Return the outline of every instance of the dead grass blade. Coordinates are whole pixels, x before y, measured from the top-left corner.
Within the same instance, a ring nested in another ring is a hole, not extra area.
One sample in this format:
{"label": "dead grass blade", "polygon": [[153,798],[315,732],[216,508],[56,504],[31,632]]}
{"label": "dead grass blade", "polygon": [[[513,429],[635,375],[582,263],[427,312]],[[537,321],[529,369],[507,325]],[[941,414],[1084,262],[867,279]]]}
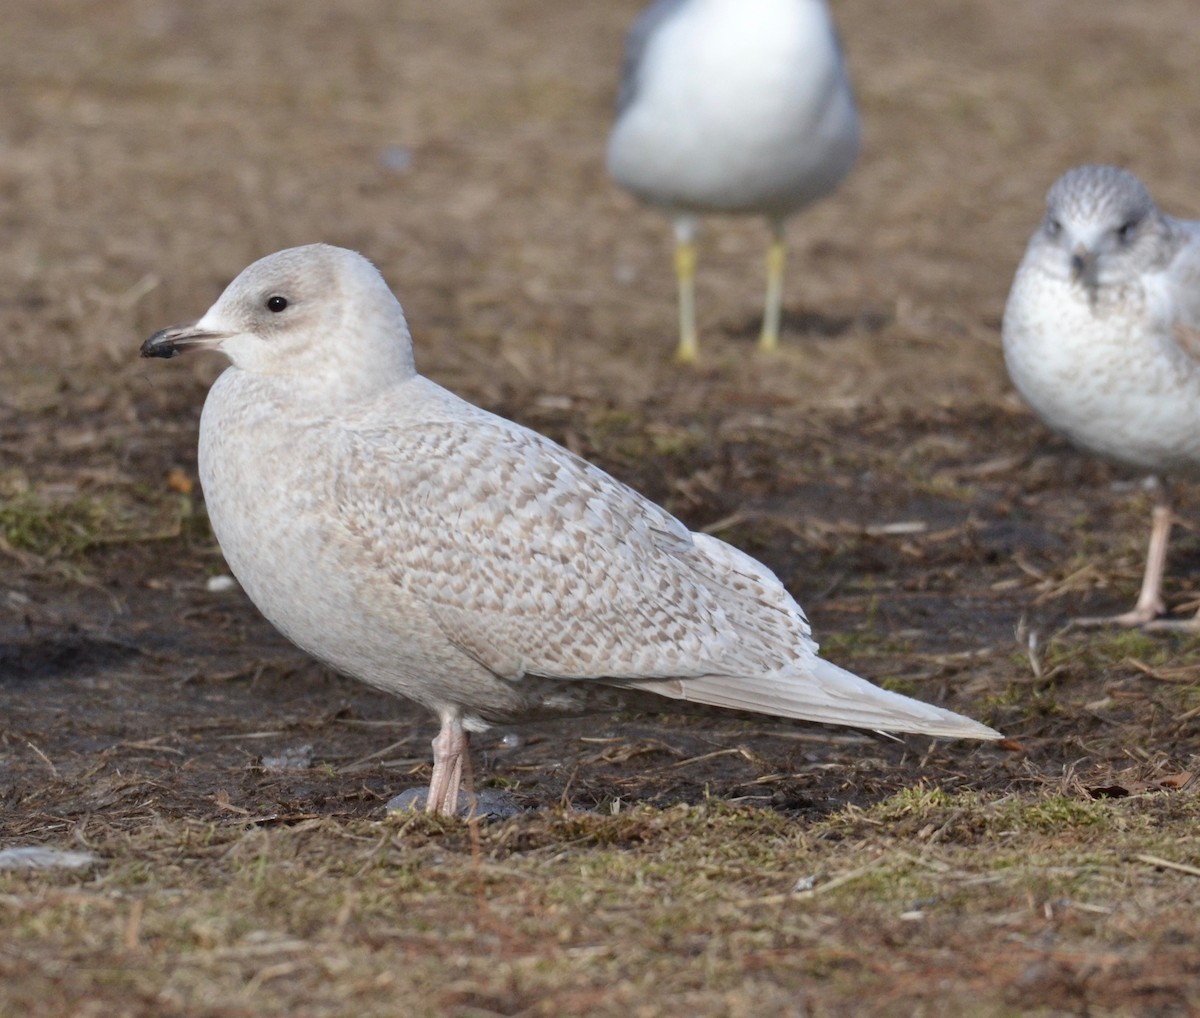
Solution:
{"label": "dead grass blade", "polygon": [[1157,856],[1146,854],[1135,854],[1132,858],[1140,862],[1159,868],[1173,870],[1191,876],[1200,877],[1200,867],[1170,861]]}

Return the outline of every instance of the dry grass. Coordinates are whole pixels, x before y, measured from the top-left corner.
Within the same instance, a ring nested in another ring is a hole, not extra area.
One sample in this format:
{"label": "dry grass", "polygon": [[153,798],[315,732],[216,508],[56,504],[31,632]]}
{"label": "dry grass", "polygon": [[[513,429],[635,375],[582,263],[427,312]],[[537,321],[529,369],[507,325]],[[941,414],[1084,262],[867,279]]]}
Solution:
{"label": "dry grass", "polygon": [[[1193,638],[1064,631],[1065,618],[1124,606],[1135,593],[1149,514],[1146,497],[1047,435],[1009,392],[996,330],[1008,284],[1049,182],[1073,162],[1116,161],[1140,173],[1171,212],[1200,212],[1190,171],[1200,157],[1191,3],[908,3],[902,17],[861,0],[835,4],[865,120],[866,152],[844,189],[796,221],[782,355],[754,357],[764,228],[758,223],[713,224],[701,238],[701,367],[677,369],[667,225],[605,181],[601,158],[623,32],[640,3],[261,3],[249,8],[171,0],[16,0],[0,34],[0,238],[8,269],[0,277],[0,846],[37,843],[92,850],[102,861],[89,873],[0,874],[0,1013],[52,1016],[601,1015],[1184,1015],[1198,1013],[1196,801],[1199,646]],[[537,811],[479,828],[382,816],[388,796],[427,777],[428,718],[303,661],[237,595],[205,588],[223,568],[194,485],[195,416],[216,364],[146,365],[134,353],[149,331],[200,313],[251,258],[313,239],[355,246],[378,263],[405,303],[424,370],[468,397],[532,425],[588,455],[681,515],[768,561],[807,607],[828,656],[879,681],[1002,726],[1008,748],[949,746],[739,722],[598,718],[482,738],[478,770]],[[1198,543],[1188,530],[1173,549],[1168,597],[1179,612],[1194,607]],[[262,757],[310,745],[312,768],[272,772]]]}
{"label": "dry grass", "polygon": [[0,959],[12,1012],[235,1015],[446,1014],[464,1015],[937,1014],[1185,1013],[1196,1006],[1194,912],[1200,889],[1195,872],[1152,857],[1181,851],[1169,829],[1196,825],[1195,802],[1165,793],[1086,802],[1051,791],[998,800],[914,788],[867,810],[852,808],[808,826],[770,812],[705,803],[661,810],[639,807],[610,817],[569,813],[524,817],[477,829],[416,818],[345,822],[316,818],[285,826],[156,819],[137,831],[118,830],[97,819],[78,826],[73,839],[102,854],[106,863],[93,880],[15,877],[0,879],[0,902],[12,931]]}

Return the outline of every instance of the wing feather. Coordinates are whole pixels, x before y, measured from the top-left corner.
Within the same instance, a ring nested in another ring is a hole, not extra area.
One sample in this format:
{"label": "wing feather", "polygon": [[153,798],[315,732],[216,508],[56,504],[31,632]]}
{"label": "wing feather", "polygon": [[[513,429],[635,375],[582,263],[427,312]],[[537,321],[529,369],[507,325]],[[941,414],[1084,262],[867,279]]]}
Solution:
{"label": "wing feather", "polygon": [[344,525],[367,545],[374,560],[411,596],[425,603],[449,640],[496,673],[514,679],[526,674],[557,678],[651,679],[778,670],[815,653],[802,612],[769,569],[713,537],[691,534],[678,520],[616,479],[534,432],[481,412],[464,421],[436,421],[405,427],[399,444],[395,431],[349,433],[334,496]]}

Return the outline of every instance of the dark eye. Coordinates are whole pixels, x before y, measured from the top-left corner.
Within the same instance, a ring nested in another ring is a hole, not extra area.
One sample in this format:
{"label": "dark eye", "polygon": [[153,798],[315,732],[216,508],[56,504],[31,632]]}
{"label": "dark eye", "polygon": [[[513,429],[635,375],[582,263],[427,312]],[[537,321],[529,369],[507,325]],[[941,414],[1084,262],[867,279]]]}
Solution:
{"label": "dark eye", "polygon": [[266,302],[266,306],[268,310],[274,313],[278,313],[283,311],[288,307],[288,303],[287,299],[281,296],[276,295],[268,298]]}
{"label": "dark eye", "polygon": [[1046,234],[1050,237],[1055,237],[1059,235],[1062,228],[1060,222],[1055,218],[1051,217],[1046,220],[1045,227]]}
{"label": "dark eye", "polygon": [[1133,239],[1139,225],[1137,221],[1131,220],[1123,224],[1117,231],[1119,240],[1124,244],[1128,243]]}

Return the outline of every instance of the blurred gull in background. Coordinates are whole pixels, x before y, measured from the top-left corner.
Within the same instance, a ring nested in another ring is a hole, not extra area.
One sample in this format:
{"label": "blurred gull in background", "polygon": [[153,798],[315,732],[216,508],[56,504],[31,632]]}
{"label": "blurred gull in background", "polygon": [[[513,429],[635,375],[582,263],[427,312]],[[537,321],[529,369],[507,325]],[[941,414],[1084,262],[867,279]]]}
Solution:
{"label": "blurred gull in background", "polygon": [[608,169],[615,180],[645,202],[663,209],[674,219],[680,319],[679,360],[692,362],[698,353],[694,294],[696,215],[704,213],[752,214],[767,217],[773,235],[767,258],[767,289],[760,347],[775,349],[780,333],[786,221],[791,215],[832,191],[850,171],[859,150],[858,119],[836,32],[822,0],[660,0],[639,17],[629,34],[617,101],[618,115],[608,145]]}

